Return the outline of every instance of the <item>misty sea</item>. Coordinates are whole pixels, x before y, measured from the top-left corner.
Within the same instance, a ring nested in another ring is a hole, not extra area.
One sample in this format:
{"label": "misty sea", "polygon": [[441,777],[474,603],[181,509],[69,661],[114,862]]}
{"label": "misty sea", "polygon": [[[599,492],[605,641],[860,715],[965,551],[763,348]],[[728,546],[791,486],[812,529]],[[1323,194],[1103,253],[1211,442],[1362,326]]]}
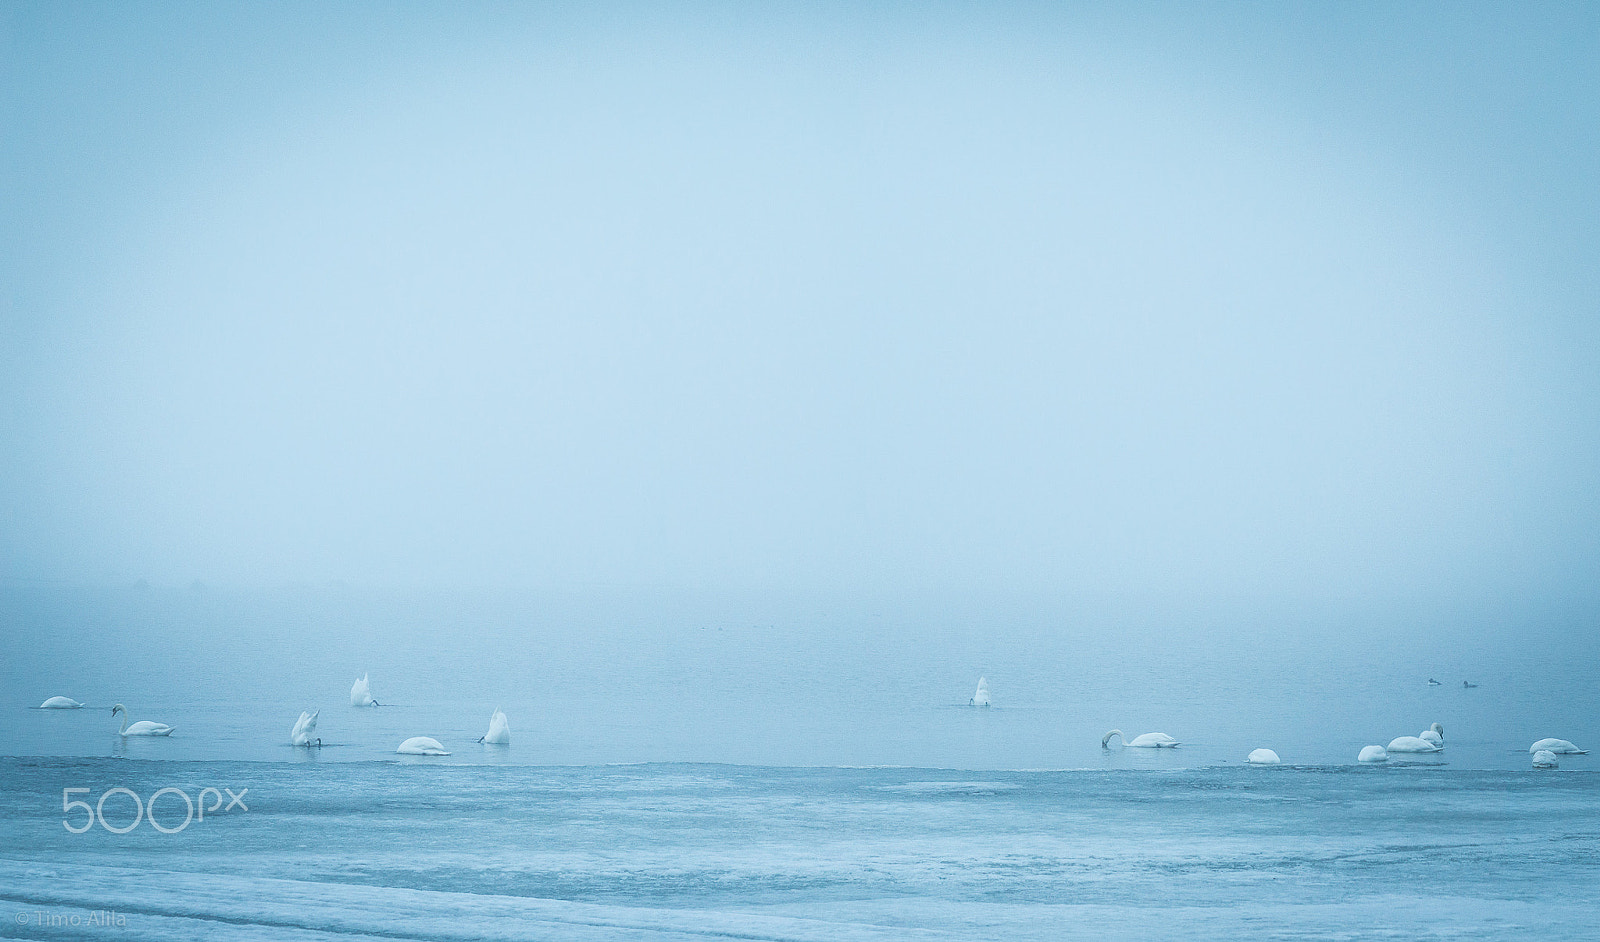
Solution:
{"label": "misty sea", "polygon": [[[6,591],[4,617],[18,643],[7,656],[0,744],[0,888],[6,937],[62,939],[700,939],[1595,938],[1600,931],[1600,764],[1593,755],[1561,756],[1558,771],[1533,771],[1527,745],[1545,736],[1600,743],[1590,677],[1552,667],[1582,633],[1524,631],[1513,651],[1478,645],[1471,661],[1429,647],[1436,625],[1396,650],[1371,649],[1359,627],[1237,628],[1222,642],[1203,620],[1079,611],[1038,621],[985,606],[793,605],[765,620],[745,605],[634,597],[515,600],[456,597],[390,598],[336,590],[247,595],[146,589]],[[1360,766],[1356,752],[1440,722],[1445,751]],[[1101,748],[1111,727],[1177,736],[1177,749]],[[170,737],[120,737],[111,704],[178,728]],[[291,747],[288,732],[302,710],[319,710],[320,749]],[[398,756],[394,749],[411,735],[437,738],[450,756]],[[510,716],[510,745],[478,744],[497,706]],[[379,708],[349,706],[350,683],[366,673]],[[1283,765],[1251,768],[1243,758],[1257,746],[1276,750]],[[967,706],[980,673],[987,678],[995,706]],[[85,701],[83,710],[36,710],[55,694]],[[141,644],[159,630],[178,647]]]}

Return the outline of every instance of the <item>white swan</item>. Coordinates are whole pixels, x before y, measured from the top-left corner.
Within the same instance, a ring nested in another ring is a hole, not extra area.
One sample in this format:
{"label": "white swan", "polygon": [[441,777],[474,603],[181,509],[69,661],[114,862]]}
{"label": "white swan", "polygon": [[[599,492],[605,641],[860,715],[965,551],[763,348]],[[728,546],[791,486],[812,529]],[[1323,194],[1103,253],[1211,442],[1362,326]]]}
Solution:
{"label": "white swan", "polygon": [[1358,758],[1358,762],[1366,763],[1387,762],[1388,755],[1384,747],[1380,745],[1369,745],[1361,749]]}
{"label": "white swan", "polygon": [[1539,740],[1531,745],[1529,750],[1531,754],[1541,751],[1547,751],[1557,754],[1587,754],[1587,750],[1582,750],[1570,741],[1551,738]]}
{"label": "white swan", "polygon": [[126,736],[168,736],[174,731],[175,727],[147,720],[129,724],[126,708],[121,703],[113,705],[112,716],[122,713],[124,717],[119,735]]}
{"label": "white swan", "polygon": [[1557,757],[1554,752],[1547,750],[1541,750],[1533,754],[1532,763],[1533,768],[1540,769],[1554,769],[1559,767]]}
{"label": "white swan", "polygon": [[55,696],[48,699],[41,704],[39,709],[77,709],[81,708],[85,705],[80,702],[64,696]]}
{"label": "white swan", "polygon": [[1259,748],[1252,751],[1248,756],[1247,761],[1252,764],[1261,765],[1276,765],[1281,764],[1280,758],[1276,752],[1270,749],[1264,748]]}
{"label": "white swan", "polygon": [[1114,729],[1105,734],[1102,740],[1102,748],[1109,748],[1109,742],[1112,737],[1122,738],[1124,746],[1143,748],[1169,748],[1179,746],[1181,743],[1165,733],[1148,733],[1140,735],[1131,740],[1127,740],[1122,731]]}
{"label": "white swan", "polygon": [[309,713],[303,712],[294,725],[291,734],[292,745],[301,746],[321,745],[320,737],[314,736],[320,710]]}
{"label": "white swan", "polygon": [[1442,751],[1442,747],[1436,745],[1422,738],[1413,736],[1402,736],[1391,741],[1387,747],[1387,753],[1434,753]]}
{"label": "white swan", "polygon": [[1418,737],[1442,749],[1444,745],[1443,740],[1443,729],[1441,724],[1436,722],[1431,724],[1430,728],[1420,733]]}
{"label": "white swan", "polygon": [[372,697],[368,681],[368,675],[364,674],[362,678],[357,679],[352,686],[350,695],[351,705],[356,707],[379,706],[381,705]]}
{"label": "white swan", "polygon": [[420,736],[407,739],[397,749],[398,754],[437,756],[444,756],[449,755],[438,741],[429,737]]}
{"label": "white swan", "polygon": [[991,703],[986,678],[980,676],[974,696],[969,701],[969,705],[977,707],[990,707]]}
{"label": "white swan", "polygon": [[486,744],[501,745],[508,745],[510,741],[509,725],[505,714],[497,706],[492,715],[488,731],[479,741]]}

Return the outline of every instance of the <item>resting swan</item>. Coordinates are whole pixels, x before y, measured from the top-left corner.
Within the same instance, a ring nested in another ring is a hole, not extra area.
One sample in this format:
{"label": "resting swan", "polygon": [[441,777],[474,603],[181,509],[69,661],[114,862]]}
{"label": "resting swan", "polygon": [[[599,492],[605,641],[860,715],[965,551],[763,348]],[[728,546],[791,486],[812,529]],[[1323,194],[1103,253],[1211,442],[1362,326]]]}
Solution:
{"label": "resting swan", "polygon": [[1557,754],[1587,754],[1587,750],[1582,750],[1570,741],[1551,738],[1547,738],[1534,743],[1529,749],[1530,753],[1536,753],[1540,751],[1547,751]]}
{"label": "resting swan", "polygon": [[505,714],[497,706],[492,715],[488,732],[478,741],[481,743],[497,745],[508,745],[510,741],[509,725]]}
{"label": "resting swan", "polygon": [[1533,754],[1532,763],[1533,768],[1538,769],[1555,769],[1559,767],[1557,757],[1554,752],[1547,750],[1541,750]]}
{"label": "resting swan", "polygon": [[1358,758],[1358,762],[1367,763],[1386,762],[1388,757],[1387,753],[1383,746],[1379,745],[1369,745],[1361,749]]}
{"label": "resting swan", "polygon": [[1123,744],[1128,747],[1151,748],[1167,748],[1179,746],[1181,743],[1164,733],[1148,733],[1140,735],[1131,740],[1127,740],[1121,730],[1113,729],[1105,734],[1102,740],[1102,748],[1109,748],[1109,742],[1112,737],[1117,737],[1123,740]]}
{"label": "resting swan", "polygon": [[449,755],[438,741],[429,737],[418,736],[410,738],[403,742],[397,750],[398,754],[437,756],[445,756]]}
{"label": "resting swan", "polygon": [[121,703],[114,705],[112,709],[113,717],[120,713],[125,715],[118,735],[125,736],[168,736],[174,731],[175,727],[147,720],[129,724],[126,709]]}
{"label": "resting swan", "polygon": [[48,699],[41,704],[39,709],[77,709],[81,708],[85,705],[80,702],[64,696],[55,696]]}
{"label": "resting swan", "polygon": [[368,675],[364,674],[362,678],[357,679],[352,686],[350,695],[351,705],[357,707],[365,707],[369,706],[376,707],[380,705],[371,695],[368,679]]}
{"label": "resting swan", "polygon": [[1412,736],[1402,736],[1391,741],[1387,747],[1387,753],[1433,753],[1443,751],[1441,747],[1423,738]]}
{"label": "resting swan", "polygon": [[291,743],[295,746],[322,746],[320,737],[314,737],[318,717],[320,710],[309,713],[303,712],[291,731]]}
{"label": "resting swan", "polygon": [[980,676],[974,696],[969,701],[969,705],[977,707],[990,707],[991,704],[989,691],[987,685],[986,678]]}
{"label": "resting swan", "polygon": [[1435,722],[1429,728],[1420,733],[1418,737],[1437,746],[1442,749],[1444,745],[1443,740],[1443,729],[1441,724]]}
{"label": "resting swan", "polygon": [[1251,764],[1260,765],[1276,765],[1281,764],[1280,758],[1276,752],[1270,749],[1264,748],[1259,748],[1252,751],[1246,760]]}

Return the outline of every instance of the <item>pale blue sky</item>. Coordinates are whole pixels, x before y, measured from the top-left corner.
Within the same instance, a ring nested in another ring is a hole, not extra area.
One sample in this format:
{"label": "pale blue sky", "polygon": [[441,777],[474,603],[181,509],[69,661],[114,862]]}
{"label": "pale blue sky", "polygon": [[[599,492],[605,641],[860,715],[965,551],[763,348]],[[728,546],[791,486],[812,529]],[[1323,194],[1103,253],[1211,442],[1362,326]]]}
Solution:
{"label": "pale blue sky", "polygon": [[5,4],[0,209],[0,575],[13,580],[556,586],[606,584],[748,589],[1262,593],[1295,597],[1588,596],[1595,584],[1600,476],[1600,12],[1594,5],[876,5],[872,6],[162,5]]}

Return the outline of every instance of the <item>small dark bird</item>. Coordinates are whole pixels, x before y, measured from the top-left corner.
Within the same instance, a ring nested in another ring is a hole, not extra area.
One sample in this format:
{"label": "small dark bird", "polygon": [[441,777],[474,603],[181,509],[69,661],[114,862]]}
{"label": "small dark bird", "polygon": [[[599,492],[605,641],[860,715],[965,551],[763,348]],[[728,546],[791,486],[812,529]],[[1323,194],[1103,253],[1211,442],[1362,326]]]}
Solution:
{"label": "small dark bird", "polygon": [[1464,680],[1463,685],[1464,688],[1476,688],[1478,685],[1469,682]]}
{"label": "small dark bird", "polygon": [[1434,686],[1438,686],[1442,684],[1435,679],[1431,678],[1428,680],[1428,684]]}

